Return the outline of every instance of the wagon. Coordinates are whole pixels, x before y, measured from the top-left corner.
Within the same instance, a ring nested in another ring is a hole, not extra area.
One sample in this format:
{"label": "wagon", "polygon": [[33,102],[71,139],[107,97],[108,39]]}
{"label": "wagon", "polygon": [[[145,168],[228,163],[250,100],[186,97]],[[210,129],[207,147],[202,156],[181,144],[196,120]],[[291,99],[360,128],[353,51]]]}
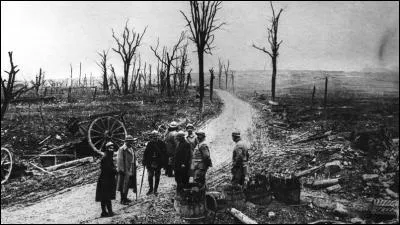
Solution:
{"label": "wagon", "polygon": [[67,129],[75,135],[81,135],[87,137],[89,144],[94,151],[102,155],[103,155],[102,150],[106,143],[110,141],[114,143],[118,148],[122,146],[124,142],[127,132],[125,126],[124,116],[127,112],[109,112],[111,113],[106,113],[89,116],[87,120],[82,121],[77,118],[71,118],[67,123]]}
{"label": "wagon", "polygon": [[13,160],[11,152],[6,148],[1,147],[1,184],[4,184],[8,179],[10,177],[13,164]]}

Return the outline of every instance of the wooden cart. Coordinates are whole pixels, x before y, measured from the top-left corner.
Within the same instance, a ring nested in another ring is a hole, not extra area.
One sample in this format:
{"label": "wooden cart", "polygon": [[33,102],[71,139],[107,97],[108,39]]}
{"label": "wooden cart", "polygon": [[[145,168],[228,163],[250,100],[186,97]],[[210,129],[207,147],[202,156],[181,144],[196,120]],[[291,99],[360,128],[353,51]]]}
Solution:
{"label": "wooden cart", "polygon": [[79,133],[82,135],[87,137],[90,145],[94,151],[102,155],[103,155],[103,148],[107,142],[112,141],[116,146],[121,147],[124,143],[125,138],[127,134],[125,126],[124,118],[125,112],[111,112],[109,113],[98,114],[90,116],[87,120],[81,121],[76,118],[72,118],[68,121],[67,128],[71,133],[75,134]]}
{"label": "wooden cart", "polygon": [[13,163],[12,153],[6,148],[1,147],[1,184],[3,184],[7,181],[11,174]]}

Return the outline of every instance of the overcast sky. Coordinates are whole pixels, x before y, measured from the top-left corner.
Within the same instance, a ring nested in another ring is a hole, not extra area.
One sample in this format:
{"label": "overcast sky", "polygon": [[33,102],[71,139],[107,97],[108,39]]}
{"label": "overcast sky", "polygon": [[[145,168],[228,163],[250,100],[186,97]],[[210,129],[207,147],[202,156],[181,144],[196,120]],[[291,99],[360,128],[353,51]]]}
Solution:
{"label": "overcast sky", "polygon": [[[100,77],[100,70],[95,63],[99,58],[96,52],[114,47],[115,43],[111,35],[112,27],[117,33],[121,33],[126,20],[129,19],[129,26],[141,33],[147,24],[148,30],[139,49],[142,59],[154,65],[156,61],[148,46],[155,45],[158,36],[161,44],[170,47],[176,42],[181,31],[185,30],[185,21],[178,10],[189,11],[189,2],[5,2],[1,1],[1,70],[9,70],[8,51],[14,51],[14,61],[21,70],[21,75],[28,80],[32,79],[41,66],[50,78],[69,78],[69,66],[72,62],[75,78],[79,70],[79,62],[82,62],[82,73]],[[372,67],[399,68],[399,2],[274,2],[276,10],[284,8],[280,21],[278,37],[282,40],[278,69],[341,70],[349,71]],[[205,55],[205,69],[218,64],[218,56],[224,60],[230,59],[233,70],[261,70],[270,68],[270,60],[266,55],[251,47],[252,43],[259,45],[266,45],[266,26],[271,15],[271,11],[268,2],[222,2],[222,9],[216,17],[228,24],[215,33],[215,49],[212,55]],[[115,65],[118,75],[123,74],[119,56],[110,50],[110,62]],[[190,57],[194,71],[198,70],[196,55],[192,53]],[[194,45],[190,42],[190,48],[194,52]]]}

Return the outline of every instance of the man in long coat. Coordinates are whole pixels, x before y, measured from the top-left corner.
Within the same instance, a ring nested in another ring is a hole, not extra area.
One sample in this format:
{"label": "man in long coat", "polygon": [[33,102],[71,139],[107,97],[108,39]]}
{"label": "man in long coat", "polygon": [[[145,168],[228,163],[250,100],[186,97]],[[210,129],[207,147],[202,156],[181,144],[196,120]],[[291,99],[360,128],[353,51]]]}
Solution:
{"label": "man in long coat", "polygon": [[[147,193],[147,195],[154,193],[154,195],[158,195],[157,191],[159,184],[160,180],[161,168],[166,168],[166,151],[165,146],[160,143],[158,139],[158,131],[152,131],[150,135],[150,140],[147,144],[144,152],[142,165],[147,168],[148,174],[149,190]],[[154,184],[153,186],[153,178],[155,177]]]}
{"label": "man in long coat", "polygon": [[185,140],[185,133],[181,130],[176,136],[177,142],[177,146],[175,158],[175,167],[174,165],[175,173],[175,179],[177,183],[177,191],[181,191],[183,189],[182,188],[186,187],[189,182],[189,174],[191,158],[191,147],[189,143]]}
{"label": "man in long coat", "polygon": [[128,135],[125,140],[125,144],[119,148],[118,152],[117,163],[118,178],[117,181],[117,189],[121,194],[121,204],[128,204],[132,201],[127,198],[129,188],[132,189],[135,194],[137,192],[136,173],[136,151],[133,145],[135,140],[131,135]]}
{"label": "man in long coat", "polygon": [[[194,150],[198,143],[198,141],[197,136],[194,134],[193,129],[194,131],[194,127],[193,125],[189,123],[186,127],[187,135],[185,139],[190,144],[191,148],[191,155],[193,155]],[[189,174],[190,177],[194,176],[193,175],[193,171],[194,170],[190,169]],[[191,160],[192,162],[192,159]]]}
{"label": "man in long coat", "polygon": [[235,143],[236,143],[233,151],[232,164],[232,170],[231,168],[232,176],[232,184],[235,184],[244,185],[245,179],[249,178],[248,177],[247,169],[247,165],[249,158],[248,148],[245,144],[241,139],[240,134],[240,132],[233,132],[232,134],[232,138]]}
{"label": "man in long coat", "polygon": [[206,181],[206,173],[209,167],[212,167],[212,164],[210,156],[210,152],[208,146],[205,142],[205,133],[201,131],[197,132],[196,133],[199,142],[195,148],[194,151],[192,159],[192,163],[191,167],[193,171],[193,176],[195,184],[196,183],[201,187],[205,185]]}
{"label": "man in long coat", "polygon": [[178,128],[178,126],[176,122],[171,122],[171,124],[170,124],[167,132],[164,139],[165,145],[166,143],[168,158],[168,165],[166,170],[166,174],[170,177],[173,177],[173,172],[174,174],[173,168],[175,163],[174,163],[177,143],[176,142],[176,136]]}

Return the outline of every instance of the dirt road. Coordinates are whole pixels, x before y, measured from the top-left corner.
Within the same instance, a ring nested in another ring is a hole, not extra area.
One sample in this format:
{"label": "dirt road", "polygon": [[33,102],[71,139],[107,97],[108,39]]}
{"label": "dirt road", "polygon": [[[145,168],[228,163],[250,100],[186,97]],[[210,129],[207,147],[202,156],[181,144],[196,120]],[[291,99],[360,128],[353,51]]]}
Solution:
{"label": "dirt road", "polygon": [[[113,202],[114,211],[118,214],[111,218],[99,218],[100,212],[99,204],[94,201],[96,184],[91,184],[72,188],[54,197],[46,199],[31,206],[20,208],[16,206],[1,211],[1,223],[118,223],[128,219],[144,220],[149,221],[149,210],[153,208],[152,212],[155,216],[172,215],[167,222],[181,222],[173,209],[170,199],[174,192],[175,186],[174,178],[170,178],[162,176],[159,190],[160,194],[158,197],[144,195],[147,190],[147,182],[144,182],[142,193],[137,202],[134,201],[130,206],[124,206],[119,204],[119,196],[117,196],[117,200]],[[224,162],[231,160],[231,153],[233,145],[231,138],[231,132],[235,130],[240,130],[245,140],[246,140],[248,129],[252,127],[252,120],[255,110],[247,103],[239,99],[227,92],[216,90],[217,94],[220,96],[224,103],[223,111],[218,117],[207,122],[202,128],[207,135],[206,139],[210,147],[213,164],[215,169]],[[134,199],[134,194],[130,193],[128,197]],[[139,171],[140,176],[137,181],[140,181],[142,172]]]}

